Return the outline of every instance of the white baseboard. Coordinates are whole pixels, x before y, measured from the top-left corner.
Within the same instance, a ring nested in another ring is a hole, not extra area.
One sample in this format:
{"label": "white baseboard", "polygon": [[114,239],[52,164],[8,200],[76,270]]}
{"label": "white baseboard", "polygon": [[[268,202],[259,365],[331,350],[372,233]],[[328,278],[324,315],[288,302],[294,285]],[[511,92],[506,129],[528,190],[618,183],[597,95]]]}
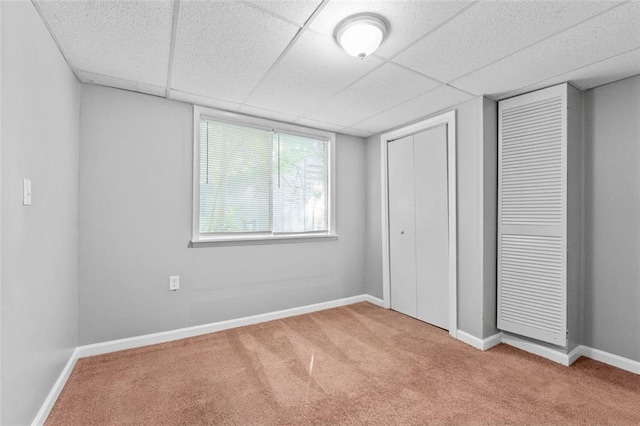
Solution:
{"label": "white baseboard", "polygon": [[331,301],[246,317],[162,332],[92,344],[78,347],[78,358],[99,355],[118,351],[178,340],[215,332],[284,318],[333,308],[366,301],[376,303],[371,295],[360,295]]}
{"label": "white baseboard", "polygon": [[542,357],[565,366],[570,366],[569,354],[565,354],[544,346],[510,335],[503,334],[502,342],[509,345],[525,351]]}
{"label": "white baseboard", "polygon": [[[91,356],[103,354],[177,340],[248,325],[310,313],[365,301],[381,307],[385,307],[382,300],[367,294],[360,295],[331,301],[247,317],[157,333],[150,334],[77,347],[73,352],[64,368],[33,421],[31,426],[38,426],[44,423],[66,383],[78,359]],[[632,360],[600,350],[580,345],[568,354],[563,354],[538,344],[509,335],[505,335],[501,332],[482,340],[461,330],[455,330],[458,339],[465,343],[484,351],[500,343],[504,343],[568,366],[581,356],[590,358],[640,375],[640,362]]]}
{"label": "white baseboard", "polygon": [[44,424],[49,414],[66,383],[78,359],[91,356],[167,342],[201,335],[223,330],[289,317],[338,307],[366,301],[382,307],[382,300],[366,294],[356,296],[263,314],[231,320],[151,334],[81,346],[75,349],[33,421],[31,426],[39,426]]}
{"label": "white baseboard", "polygon": [[640,362],[626,358],[597,349],[585,346],[581,346],[581,355],[594,360],[628,371],[640,375]]}
{"label": "white baseboard", "polygon": [[467,344],[483,351],[485,351],[501,343],[502,339],[502,333],[500,332],[485,339],[481,339],[472,335],[461,330],[457,330],[457,339]]}
{"label": "white baseboard", "polygon": [[39,426],[44,424],[47,418],[72,372],[78,358],[78,349],[76,348],[72,353],[69,359],[55,383],[33,421],[32,422],[32,426]]}
{"label": "white baseboard", "polygon": [[579,345],[567,354],[568,360],[568,366],[572,365],[574,362],[582,356],[582,350],[584,347],[580,345]]}
{"label": "white baseboard", "polygon": [[384,302],[383,300],[373,296],[366,294],[364,294],[365,301],[366,301],[380,307],[384,307]]}

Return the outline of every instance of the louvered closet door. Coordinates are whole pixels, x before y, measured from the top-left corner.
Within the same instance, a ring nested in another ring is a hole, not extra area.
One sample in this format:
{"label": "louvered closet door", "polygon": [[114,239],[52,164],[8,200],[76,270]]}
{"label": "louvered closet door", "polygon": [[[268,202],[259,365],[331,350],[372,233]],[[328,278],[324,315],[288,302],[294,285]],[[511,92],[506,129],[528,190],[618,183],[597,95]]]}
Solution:
{"label": "louvered closet door", "polygon": [[499,106],[499,205],[498,248],[498,328],[565,347],[567,326],[566,245],[566,182],[567,110],[566,84],[502,101]]}

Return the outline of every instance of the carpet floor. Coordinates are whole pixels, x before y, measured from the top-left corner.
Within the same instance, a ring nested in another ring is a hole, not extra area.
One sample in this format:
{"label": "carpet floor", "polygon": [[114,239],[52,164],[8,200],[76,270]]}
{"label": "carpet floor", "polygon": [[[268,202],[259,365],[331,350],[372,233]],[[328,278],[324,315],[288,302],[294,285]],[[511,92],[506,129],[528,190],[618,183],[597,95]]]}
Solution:
{"label": "carpet floor", "polygon": [[450,424],[640,424],[640,376],[583,358],[568,368],[502,344],[483,352],[450,338],[447,332],[398,313],[366,303],[353,305],[215,333],[168,343],[87,358],[79,360],[47,421],[46,425],[228,425],[375,424],[385,425]]}

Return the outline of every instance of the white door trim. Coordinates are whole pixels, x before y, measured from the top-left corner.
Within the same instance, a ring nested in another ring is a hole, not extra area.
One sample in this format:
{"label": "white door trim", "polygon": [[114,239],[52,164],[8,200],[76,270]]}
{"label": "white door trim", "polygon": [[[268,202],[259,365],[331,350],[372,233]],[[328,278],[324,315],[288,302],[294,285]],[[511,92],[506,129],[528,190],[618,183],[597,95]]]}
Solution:
{"label": "white door trim", "polygon": [[384,308],[391,308],[390,291],[389,224],[388,187],[388,165],[387,148],[388,142],[444,124],[447,126],[448,191],[449,253],[449,333],[452,337],[456,337],[457,331],[457,221],[456,200],[457,196],[456,173],[456,114],[455,110],[433,117],[381,135],[381,207],[382,241],[383,293]]}

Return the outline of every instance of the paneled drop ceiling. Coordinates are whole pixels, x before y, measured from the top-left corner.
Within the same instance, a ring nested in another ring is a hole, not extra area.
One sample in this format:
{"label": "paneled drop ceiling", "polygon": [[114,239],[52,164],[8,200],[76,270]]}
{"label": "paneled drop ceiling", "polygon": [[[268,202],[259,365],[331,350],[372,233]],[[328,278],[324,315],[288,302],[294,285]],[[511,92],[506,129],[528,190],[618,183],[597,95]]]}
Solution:
{"label": "paneled drop ceiling", "polygon": [[[586,89],[640,73],[640,0],[618,1],[582,0],[527,1],[329,0],[154,0],[150,1],[114,0],[33,0],[66,59],[80,81],[111,86],[196,104],[365,137],[459,104],[480,94],[499,99],[570,80],[577,88]],[[332,38],[336,25],[346,17],[359,12],[373,12],[383,16],[390,22],[390,34],[375,54],[362,60],[347,55]]]}

